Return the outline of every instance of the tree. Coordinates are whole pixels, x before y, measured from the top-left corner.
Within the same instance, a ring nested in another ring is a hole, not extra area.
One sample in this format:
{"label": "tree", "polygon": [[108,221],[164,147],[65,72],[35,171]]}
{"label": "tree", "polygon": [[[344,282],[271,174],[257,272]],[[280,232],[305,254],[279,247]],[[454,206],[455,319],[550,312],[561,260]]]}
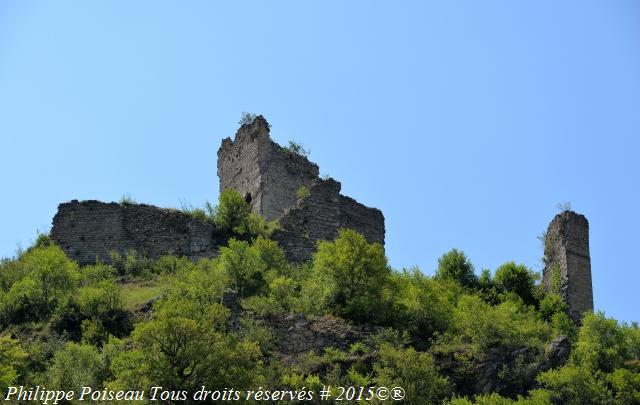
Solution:
{"label": "tree", "polygon": [[29,320],[41,320],[47,318],[60,303],[77,288],[80,277],[77,263],[69,260],[58,246],[52,245],[45,248],[37,248],[31,249],[22,255],[14,266],[5,266],[15,274],[6,276],[5,281],[12,284],[7,286],[9,290],[0,304],[0,316],[7,322],[23,322]]}
{"label": "tree", "polygon": [[462,289],[459,284],[449,279],[435,280],[422,274],[417,268],[410,271],[405,271],[401,273],[394,273],[391,278],[393,285],[393,294],[395,307],[393,319],[394,327],[409,330],[417,343],[426,343],[437,332],[443,333],[449,327],[456,300]]}
{"label": "tree", "polygon": [[383,290],[388,287],[390,271],[382,246],[378,243],[368,243],[364,236],[352,229],[340,229],[334,242],[323,241],[318,243],[318,248],[313,260],[313,268],[315,272],[327,274],[333,281],[335,287],[333,302],[342,314],[353,319],[363,320],[379,314],[382,310],[383,304]]}
{"label": "tree", "polygon": [[166,390],[194,392],[203,385],[210,387],[231,387],[238,389],[257,387],[263,378],[262,373],[262,356],[257,343],[246,340],[240,340],[225,332],[229,311],[220,304],[210,303],[205,305],[180,297],[172,296],[156,304],[153,317],[150,321],[138,324],[132,335],[133,348],[118,355],[113,362],[113,368],[116,379],[110,386],[121,389],[146,389],[150,386],[162,386]]}
{"label": "tree", "polygon": [[525,265],[516,265],[515,262],[507,262],[499,267],[496,271],[494,277],[494,284],[503,291],[516,294],[528,305],[533,305],[537,303],[535,292],[535,281],[538,279],[537,274],[531,271]]}
{"label": "tree", "polygon": [[640,360],[640,329],[635,325],[620,324],[614,319],[606,318],[603,312],[585,314],[583,323],[579,331],[576,346],[572,354],[572,362],[593,372],[597,371],[612,372],[615,368],[624,368],[627,362]]}
{"label": "tree", "polygon": [[438,267],[436,273],[436,278],[448,278],[458,281],[462,286],[469,287],[475,287],[478,282],[477,276],[474,273],[474,268],[464,253],[455,249],[453,249],[442,256],[438,261]]}
{"label": "tree", "polygon": [[208,214],[203,214],[212,221],[217,228],[228,236],[233,236],[244,239],[249,239],[258,236],[268,237],[278,225],[274,222],[268,222],[261,216],[251,212],[251,208],[242,196],[234,189],[226,189],[220,193],[218,206],[212,207],[208,203],[206,207]]}
{"label": "tree", "polygon": [[47,372],[47,383],[61,390],[76,390],[84,386],[98,387],[103,383],[99,379],[100,373],[103,367],[102,359],[99,352],[94,346],[87,344],[80,344],[69,342],[59,351],[54,356],[52,365]]}
{"label": "tree", "polygon": [[540,384],[550,392],[553,403],[572,405],[597,404],[608,404],[613,403],[611,395],[602,381],[598,380],[594,374],[585,368],[569,365],[556,370],[550,370],[539,375],[537,379]]}
{"label": "tree", "polygon": [[217,228],[230,234],[234,233],[239,235],[244,234],[247,230],[247,224],[251,211],[250,207],[238,192],[233,189],[226,189],[220,193],[218,206],[214,209],[214,222]]}
{"label": "tree", "polygon": [[245,297],[256,294],[262,291],[266,285],[264,274],[267,268],[266,264],[262,259],[258,250],[247,242],[231,239],[228,246],[220,249],[219,263],[225,274],[227,274],[231,282],[231,286],[235,289],[240,297]]}

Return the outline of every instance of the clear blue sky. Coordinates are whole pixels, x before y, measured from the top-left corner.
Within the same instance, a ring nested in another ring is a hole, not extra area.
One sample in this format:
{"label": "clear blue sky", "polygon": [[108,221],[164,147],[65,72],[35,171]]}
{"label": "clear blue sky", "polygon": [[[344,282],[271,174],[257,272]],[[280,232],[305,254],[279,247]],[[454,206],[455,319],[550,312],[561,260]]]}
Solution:
{"label": "clear blue sky", "polygon": [[118,200],[127,193],[140,202],[177,207],[184,201],[197,205],[217,199],[216,153],[222,138],[234,135],[242,111],[262,113],[272,125],[272,136],[281,143],[293,138],[305,144],[322,171],[343,182],[343,193],[382,210],[386,216],[388,257],[395,269],[417,265],[427,274],[433,273],[439,256],[454,246],[465,251],[479,271],[512,260],[540,270],[541,245],[537,239],[557,211],[556,204],[567,201],[590,220],[592,266],[596,308],[625,321],[639,320],[640,170],[640,4],[636,1],[442,1],[202,2],[121,1],[0,1],[0,256],[13,256],[18,242],[25,248],[39,231],[48,231],[58,203],[74,199]]}

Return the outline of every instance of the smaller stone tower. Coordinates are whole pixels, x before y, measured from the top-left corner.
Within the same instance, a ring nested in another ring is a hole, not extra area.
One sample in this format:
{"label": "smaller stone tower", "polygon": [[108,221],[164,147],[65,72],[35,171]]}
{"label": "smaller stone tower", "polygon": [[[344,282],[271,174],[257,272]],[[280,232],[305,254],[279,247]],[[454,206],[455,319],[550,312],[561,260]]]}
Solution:
{"label": "smaller stone tower", "polygon": [[586,217],[571,211],[565,211],[555,216],[548,227],[545,239],[545,267],[543,273],[543,283],[545,290],[558,293],[569,306],[569,315],[578,324],[584,313],[593,311],[593,299],[591,269],[589,247],[589,225]]}

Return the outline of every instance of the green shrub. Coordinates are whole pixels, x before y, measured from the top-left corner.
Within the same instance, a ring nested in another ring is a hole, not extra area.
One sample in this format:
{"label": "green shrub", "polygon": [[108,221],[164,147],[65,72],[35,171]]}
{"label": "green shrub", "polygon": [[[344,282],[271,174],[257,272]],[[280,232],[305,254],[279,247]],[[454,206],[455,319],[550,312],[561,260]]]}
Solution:
{"label": "green shrub", "polygon": [[78,286],[80,275],[77,263],[68,259],[59,247],[52,245],[45,248],[35,248],[24,253],[14,265],[5,265],[3,270],[7,270],[13,274],[4,275],[3,283],[8,290],[0,303],[0,322],[9,323],[19,323],[31,320],[45,320],[67,296],[73,293]]}
{"label": "green shrub", "polygon": [[391,273],[382,246],[377,243],[368,243],[364,236],[353,230],[347,229],[340,229],[334,242],[323,241],[319,242],[317,251],[313,258],[313,267],[315,272],[327,274],[332,280],[332,284],[334,287],[332,301],[339,313],[351,319],[360,320],[376,321],[376,317],[384,313],[385,303],[383,302],[384,290],[389,288],[389,277]]}
{"label": "green shrub", "polygon": [[449,279],[435,280],[424,275],[416,268],[411,271],[405,271],[401,273],[394,273],[391,278],[394,284],[393,293],[394,303],[393,326],[408,330],[414,338],[415,342],[419,342],[423,345],[437,333],[442,333],[448,329],[452,319],[452,314],[459,296],[462,292],[462,288],[455,282]]}
{"label": "green shrub", "polygon": [[251,124],[257,116],[257,114],[247,112],[243,112],[241,118],[238,123],[240,125]]}
{"label": "green shrub", "polygon": [[8,333],[0,334],[0,394],[6,393],[7,387],[15,384],[18,380],[25,365],[28,357],[28,353],[23,348],[19,341],[12,338]]}
{"label": "green shrub", "polygon": [[572,366],[566,366],[556,370],[551,370],[538,375],[537,380],[551,395],[552,402],[570,405],[597,404],[606,404],[613,403],[613,399],[610,392],[602,381],[598,380],[592,372],[584,368]]}
{"label": "green shrub", "polygon": [[79,344],[70,342],[65,345],[63,349],[55,354],[53,361],[46,374],[46,383],[59,389],[67,391],[71,390],[75,391],[84,386],[97,387],[101,386],[100,376],[105,374],[102,371],[104,367],[101,356],[97,349],[93,346],[85,344]]}
{"label": "green shrub", "polygon": [[404,404],[438,404],[449,395],[450,389],[447,378],[439,375],[433,359],[428,353],[421,353],[412,348],[404,349],[387,344],[383,344],[378,351],[378,359],[374,365],[375,374],[374,381],[378,386],[393,387],[402,387],[406,394]]}
{"label": "green shrub", "polygon": [[308,157],[310,153],[310,151],[304,148],[301,143],[298,142],[293,140],[289,140],[287,145],[284,149],[290,152],[304,157]]}
{"label": "green shrub", "polygon": [[640,328],[635,324],[630,326],[610,318],[606,318],[603,312],[586,314],[583,319],[583,323],[579,330],[576,346],[571,356],[573,363],[593,372],[598,371],[611,372],[615,369],[625,367],[627,362],[640,360]]}
{"label": "green shrub", "polygon": [[304,186],[302,186],[297,190],[296,194],[298,199],[303,200],[309,197],[310,196],[310,192],[308,188]]}
{"label": "green shrub", "polygon": [[460,299],[453,313],[453,319],[451,323],[451,327],[447,332],[448,341],[453,342],[455,346],[470,345],[476,353],[482,353],[490,347],[503,346],[512,348],[517,347],[533,347],[542,350],[551,337],[551,330],[548,324],[539,319],[534,310],[515,301],[506,301],[496,306],[489,305],[477,296],[469,295],[464,295]]}
{"label": "green shrub", "polygon": [[240,340],[225,332],[229,311],[218,303],[199,304],[193,301],[171,295],[154,306],[153,318],[149,321],[138,324],[132,334],[133,344],[129,350],[119,353],[112,362],[112,368],[116,378],[108,386],[118,389],[140,389],[147,390],[151,386],[175,387],[193,393],[203,385],[213,387],[228,386],[239,390],[257,388],[263,379],[262,370],[262,354],[257,343],[247,340]]}
{"label": "green shrub", "polygon": [[90,320],[86,319],[81,322],[81,342],[85,344],[91,345],[97,347],[101,347],[107,342],[109,335],[107,331],[99,320],[94,319]]}
{"label": "green shrub", "polygon": [[119,202],[123,205],[131,205],[136,204],[136,203],[135,199],[131,197],[131,195],[127,193],[122,196]]}
{"label": "green shrub", "polygon": [[231,239],[228,246],[220,249],[219,263],[221,268],[228,277],[231,283],[232,288],[235,289],[240,297],[246,297],[251,295],[255,295],[263,291],[266,286],[265,277],[265,272],[267,267],[256,248],[243,241]]}

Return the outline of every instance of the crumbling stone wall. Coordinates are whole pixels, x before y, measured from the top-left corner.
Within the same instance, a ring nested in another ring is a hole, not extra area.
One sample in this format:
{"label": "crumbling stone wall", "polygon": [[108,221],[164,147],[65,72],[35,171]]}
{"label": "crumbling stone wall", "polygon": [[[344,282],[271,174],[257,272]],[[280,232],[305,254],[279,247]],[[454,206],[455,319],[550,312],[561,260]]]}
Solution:
{"label": "crumbling stone wall", "polygon": [[[334,239],[339,228],[351,228],[363,234],[369,241],[384,244],[384,217],[379,210],[366,207],[350,198],[340,195],[341,184],[333,179],[323,180],[318,177],[319,167],[305,157],[281,147],[270,139],[268,122],[260,115],[252,123],[241,125],[233,141],[229,138],[224,139],[218,151],[217,173],[220,179],[220,191],[231,188],[240,192],[255,212],[270,220],[279,220],[280,228],[273,236],[281,245],[290,261],[304,261],[310,259],[315,250],[317,241]],[[74,201],[60,205],[53,222],[52,237],[69,256],[82,264],[93,263],[97,260],[110,261],[109,252],[114,251],[123,254],[132,249],[150,258],[171,254],[195,258],[215,256],[219,245],[223,242],[212,225],[195,219],[184,213],[141,204],[122,204],[93,201]],[[302,187],[306,187],[311,194],[300,200],[297,191]]]}
{"label": "crumbling stone wall", "polygon": [[543,284],[546,290],[560,294],[569,307],[569,314],[574,321],[579,323],[584,312],[593,312],[593,300],[591,271],[589,247],[589,225],[586,217],[571,211],[565,211],[555,216],[549,225],[545,239],[545,267],[543,273]]}
{"label": "crumbling stone wall", "polygon": [[[277,219],[281,228],[272,236],[283,248],[288,259],[292,261],[304,261],[310,259],[314,251],[318,240],[330,240],[335,238],[339,228],[351,228],[363,234],[369,241],[384,244],[385,229],[383,215],[379,210],[367,207],[348,197],[340,195],[340,183],[332,179],[320,180],[318,166],[305,157],[282,148],[269,138],[269,125],[262,116],[258,116],[251,124],[245,124],[240,127],[233,141],[229,138],[224,139],[218,153],[218,173],[221,191],[230,188],[237,189],[252,206],[253,211],[262,215],[269,220]],[[310,193],[308,197],[300,199],[296,193],[302,187],[306,187]]]}
{"label": "crumbling stone wall", "polygon": [[176,210],[163,209],[143,204],[130,204],[106,203],[92,200],[79,202],[75,200],[60,205],[53,221],[51,237],[65,252],[68,256],[83,265],[94,263],[98,260],[110,263],[110,252],[115,251],[123,255],[132,249],[145,256],[154,259],[166,254],[171,254],[193,258],[214,256],[217,251],[218,237],[213,226]]}
{"label": "crumbling stone wall", "polygon": [[298,200],[295,206],[288,210],[279,220],[280,228],[274,232],[271,238],[278,242],[283,249],[288,260],[298,262],[309,260],[315,251],[317,240],[333,240],[337,235],[338,229],[343,228],[355,229],[366,237],[369,242],[384,244],[385,231],[384,226],[384,217],[379,210],[366,207],[352,199],[339,194],[342,185],[333,179],[322,180],[318,179],[310,188],[309,196]]}

